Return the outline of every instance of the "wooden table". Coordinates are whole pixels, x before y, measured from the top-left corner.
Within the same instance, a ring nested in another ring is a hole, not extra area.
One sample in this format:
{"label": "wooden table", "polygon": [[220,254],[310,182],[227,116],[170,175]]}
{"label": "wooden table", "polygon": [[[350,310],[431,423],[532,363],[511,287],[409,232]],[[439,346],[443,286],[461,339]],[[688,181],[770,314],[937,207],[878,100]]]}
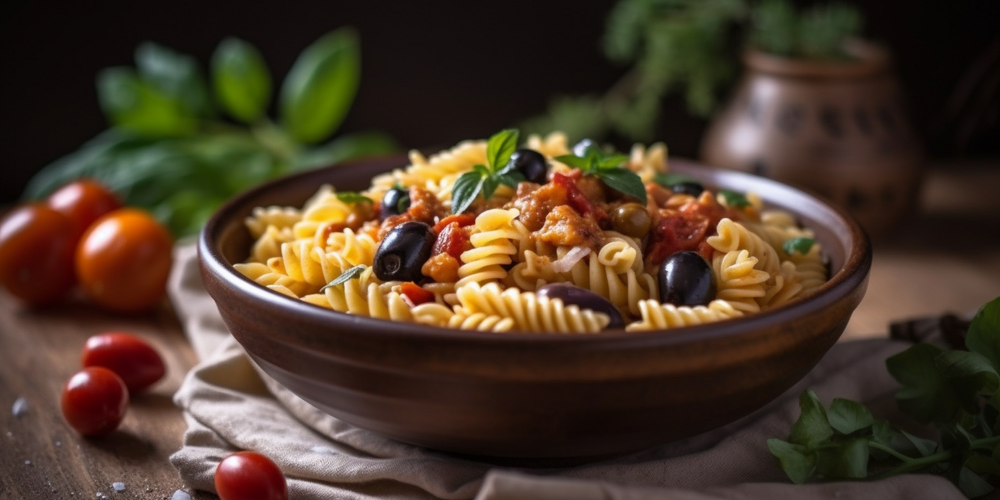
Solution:
{"label": "wooden table", "polygon": [[[61,307],[38,311],[26,309],[0,290],[0,472],[0,499],[92,499],[102,492],[110,499],[169,499],[177,488],[186,490],[196,498],[215,498],[210,494],[196,493],[185,486],[167,459],[180,446],[185,426],[181,412],[170,401],[188,369],[197,361],[168,303],[153,313],[129,318],[102,312],[77,301]],[[929,174],[922,204],[924,210],[892,236],[876,240],[874,264],[867,296],[854,315],[843,339],[885,335],[889,321],[951,312],[967,313],[1000,294],[1000,161],[977,164],[937,165]],[[58,400],[62,385],[79,367],[80,351],[88,335],[115,330],[130,331],[150,341],[163,355],[168,366],[168,378],[134,399],[119,431],[101,439],[85,439],[76,435],[62,420]],[[16,418],[10,408],[19,397],[28,403],[28,411]],[[122,481],[127,490],[117,494],[111,484]]]}

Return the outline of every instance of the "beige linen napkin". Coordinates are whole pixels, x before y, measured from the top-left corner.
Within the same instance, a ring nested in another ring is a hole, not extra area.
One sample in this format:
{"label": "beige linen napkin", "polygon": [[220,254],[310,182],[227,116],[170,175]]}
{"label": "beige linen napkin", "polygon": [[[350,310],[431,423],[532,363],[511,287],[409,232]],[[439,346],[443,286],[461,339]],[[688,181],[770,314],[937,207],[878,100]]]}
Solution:
{"label": "beige linen napkin", "polygon": [[195,246],[188,244],[177,246],[175,266],[169,286],[171,300],[201,362],[188,373],[173,401],[183,409],[188,426],[182,448],[170,457],[185,482],[194,488],[214,492],[213,474],[218,462],[228,454],[241,449],[256,450],[272,458],[286,474],[292,499],[469,499],[486,500],[527,499],[638,500],[660,498],[691,500],[726,499],[813,499],[854,498],[947,500],[964,498],[958,490],[943,478],[929,475],[910,475],[877,482],[848,482],[792,486],[765,445],[768,437],[785,437],[798,414],[797,394],[810,387],[827,403],[836,396],[866,402],[879,418],[899,419],[893,398],[896,385],[884,368],[884,358],[905,349],[908,344],[885,339],[846,342],[836,345],[807,377],[779,399],[749,417],[712,432],[609,461],[558,469],[522,469],[492,466],[393,441],[333,418],[295,396],[257,369],[225,327],[214,304],[200,283]]}

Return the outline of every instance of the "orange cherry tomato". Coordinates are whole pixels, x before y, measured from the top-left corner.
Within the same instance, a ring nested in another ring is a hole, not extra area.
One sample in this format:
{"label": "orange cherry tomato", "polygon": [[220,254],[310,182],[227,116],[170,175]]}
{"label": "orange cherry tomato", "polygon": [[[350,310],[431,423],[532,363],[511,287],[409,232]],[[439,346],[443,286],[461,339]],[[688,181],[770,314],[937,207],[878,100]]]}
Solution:
{"label": "orange cherry tomato", "polygon": [[218,494],[221,500],[287,500],[288,495],[286,478],[278,466],[267,457],[259,453],[250,451],[241,451],[232,454],[223,459],[217,467],[214,476],[214,483]]}
{"label": "orange cherry tomato", "polygon": [[42,204],[32,204],[15,208],[0,223],[0,283],[13,295],[30,304],[36,305],[52,303],[64,297],[71,289],[75,282],[73,263],[76,240],[74,236],[74,223],[66,216]]}
{"label": "orange cherry tomato", "polygon": [[86,296],[95,303],[113,311],[129,313],[149,310],[161,301],[172,263],[172,239],[168,231],[148,213],[139,209],[123,208],[109,213],[97,220],[83,236],[76,250],[75,262],[78,280]]}
{"label": "orange cherry tomato", "polygon": [[106,434],[116,429],[125,416],[129,401],[129,396],[126,386],[119,376],[110,370],[102,367],[88,367],[73,375],[64,386],[61,397],[61,407],[65,420],[78,432],[85,436],[98,436]]}
{"label": "orange cherry tomato", "polygon": [[135,394],[144,390],[162,378],[165,373],[165,366],[161,357],[155,349],[139,337],[123,332],[111,332],[92,336],[86,342],[80,359],[83,367],[98,366],[108,368],[120,376],[127,387],[130,394]]}
{"label": "orange cherry tomato", "polygon": [[67,184],[50,194],[46,201],[48,206],[70,218],[74,223],[77,229],[76,238],[80,237],[92,223],[105,214],[122,207],[122,203],[118,197],[102,185],[95,181],[87,179],[82,179]]}

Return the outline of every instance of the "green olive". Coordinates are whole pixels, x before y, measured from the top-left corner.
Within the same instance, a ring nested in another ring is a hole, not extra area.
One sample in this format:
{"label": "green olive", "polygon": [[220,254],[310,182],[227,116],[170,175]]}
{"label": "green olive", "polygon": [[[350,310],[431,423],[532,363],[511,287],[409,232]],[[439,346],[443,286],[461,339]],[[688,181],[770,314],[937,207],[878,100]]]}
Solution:
{"label": "green olive", "polygon": [[640,238],[644,236],[649,232],[651,223],[651,217],[645,206],[635,203],[627,203],[617,207],[612,211],[611,218],[612,227],[618,232],[633,237]]}

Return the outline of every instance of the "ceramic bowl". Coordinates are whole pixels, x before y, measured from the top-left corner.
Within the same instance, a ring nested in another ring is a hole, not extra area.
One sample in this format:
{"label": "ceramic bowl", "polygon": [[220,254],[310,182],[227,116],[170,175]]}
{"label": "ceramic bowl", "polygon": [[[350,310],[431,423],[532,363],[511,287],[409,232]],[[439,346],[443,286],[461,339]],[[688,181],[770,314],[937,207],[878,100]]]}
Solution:
{"label": "ceramic bowl", "polygon": [[215,301],[228,328],[262,370],[309,403],[343,421],[403,442],[443,451],[507,461],[584,460],[630,452],[705,432],[746,416],[779,396],[804,376],[839,338],[866,290],[872,255],[868,237],[848,215],[803,192],[760,177],[672,160],[670,170],[695,177],[707,186],[758,193],[769,206],[792,210],[812,230],[829,256],[832,278],[813,295],[760,314],[702,326],[643,333],[608,331],[596,335],[502,334],[445,329],[366,318],[334,312],[274,293],[237,273],[231,265],[246,260],[252,241],[243,221],[255,206],[299,206],[325,182],[344,190],[362,190],[374,175],[405,164],[405,157],[391,157],[301,173],[257,187],[230,200],[210,220],[200,235],[199,252],[204,285]]}

